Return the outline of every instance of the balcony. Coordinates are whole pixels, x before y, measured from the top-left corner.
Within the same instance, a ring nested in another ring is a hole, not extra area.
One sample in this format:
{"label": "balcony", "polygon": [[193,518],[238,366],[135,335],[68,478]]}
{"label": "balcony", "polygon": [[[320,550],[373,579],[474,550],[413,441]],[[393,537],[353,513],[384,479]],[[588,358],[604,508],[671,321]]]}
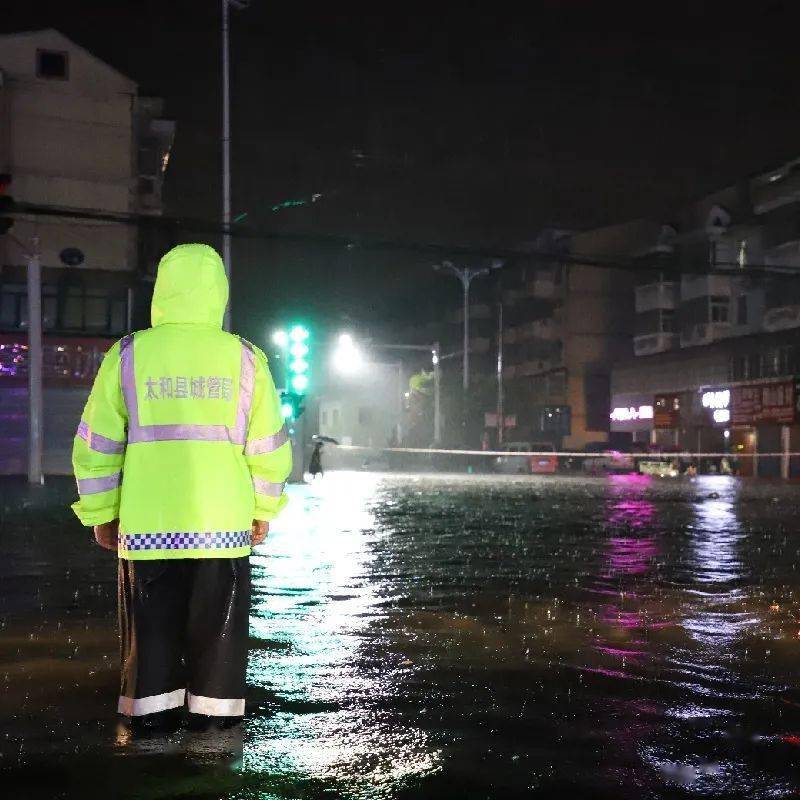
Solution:
{"label": "balcony", "polygon": [[525,325],[520,327],[519,331],[525,339],[536,338],[552,341],[560,338],[560,324],[553,317],[548,317],[541,319],[535,320]]}
{"label": "balcony", "polygon": [[776,276],[771,279],[766,291],[763,324],[764,329],[771,332],[800,327],[800,286],[796,277],[792,276]]}
{"label": "balcony", "polygon": [[688,301],[707,296],[716,295],[729,296],[731,293],[731,278],[726,275],[684,275],[681,282],[680,295],[681,301]]}
{"label": "balcony", "polygon": [[680,335],[680,347],[690,347],[708,344],[726,338],[730,335],[730,324],[726,322],[722,323],[702,322],[704,323],[696,323],[682,327]]}
{"label": "balcony", "polygon": [[560,360],[537,359],[524,362],[515,366],[515,377],[540,375],[563,366]]}
{"label": "balcony", "polygon": [[637,313],[645,312],[660,309],[675,309],[678,301],[679,291],[679,286],[677,282],[665,282],[660,282],[637,286],[635,290],[635,309]]}
{"label": "balcony", "polygon": [[634,336],[634,355],[641,356],[669,351],[677,348],[679,338],[676,333],[658,332],[645,334]]}

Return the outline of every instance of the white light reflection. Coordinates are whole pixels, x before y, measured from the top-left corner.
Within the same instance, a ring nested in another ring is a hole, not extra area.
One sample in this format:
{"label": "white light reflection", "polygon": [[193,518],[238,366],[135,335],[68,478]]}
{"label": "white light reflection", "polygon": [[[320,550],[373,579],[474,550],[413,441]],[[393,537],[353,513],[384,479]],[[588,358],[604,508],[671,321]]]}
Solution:
{"label": "white light reflection", "polygon": [[698,480],[696,488],[707,495],[694,504],[696,523],[692,529],[693,571],[692,580],[704,588],[691,592],[693,599],[688,606],[690,611],[683,621],[683,626],[694,639],[705,645],[716,648],[716,657],[722,655],[717,648],[728,647],[739,638],[745,628],[758,622],[751,614],[730,608],[742,598],[742,593],[737,584],[744,576],[744,566],[739,556],[738,545],[744,536],[733,504],[735,485],[732,479],[725,477],[705,477]]}
{"label": "white light reflection", "polygon": [[[359,786],[388,791],[407,778],[438,770],[439,753],[430,745],[424,732],[402,724],[396,712],[387,711],[412,669],[382,652],[380,623],[385,617],[379,583],[371,574],[372,544],[376,536],[371,505],[378,489],[379,477],[355,473],[330,473],[311,486],[290,487],[291,503],[272,528],[268,540],[253,557],[253,608],[251,619],[252,648],[247,681],[274,696],[266,711],[249,719],[244,752],[244,771],[278,774],[300,779],[341,781],[357,796]],[[371,660],[376,648],[381,660]]]}

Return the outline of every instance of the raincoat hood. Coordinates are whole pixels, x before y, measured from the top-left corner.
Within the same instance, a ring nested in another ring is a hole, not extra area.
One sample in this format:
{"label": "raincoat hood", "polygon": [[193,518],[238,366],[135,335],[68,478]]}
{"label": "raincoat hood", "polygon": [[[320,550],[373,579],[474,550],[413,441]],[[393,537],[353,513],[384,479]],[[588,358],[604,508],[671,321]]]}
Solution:
{"label": "raincoat hood", "polygon": [[228,281],[221,258],[212,247],[202,244],[184,244],[174,248],[165,254],[159,263],[151,306],[151,325],[156,326],[169,323],[200,324],[221,327],[229,292]]}

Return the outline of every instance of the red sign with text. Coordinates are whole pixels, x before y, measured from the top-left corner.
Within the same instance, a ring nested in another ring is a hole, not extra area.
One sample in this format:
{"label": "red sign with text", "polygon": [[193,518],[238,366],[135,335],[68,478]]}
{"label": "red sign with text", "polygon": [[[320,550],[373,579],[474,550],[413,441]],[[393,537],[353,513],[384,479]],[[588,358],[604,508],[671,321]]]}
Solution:
{"label": "red sign with text", "polygon": [[794,422],[795,418],[796,389],[794,381],[785,381],[768,384],[739,386],[731,388],[731,423],[735,426],[748,426],[765,422],[772,422],[780,424],[788,424]]}

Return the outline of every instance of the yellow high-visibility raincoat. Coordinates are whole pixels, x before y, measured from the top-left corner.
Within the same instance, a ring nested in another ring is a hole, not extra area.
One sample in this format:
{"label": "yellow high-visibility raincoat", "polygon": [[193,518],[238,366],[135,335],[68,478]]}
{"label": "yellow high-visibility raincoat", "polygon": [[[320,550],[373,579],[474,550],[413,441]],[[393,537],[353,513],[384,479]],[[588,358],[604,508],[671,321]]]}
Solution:
{"label": "yellow high-visibility raincoat", "polygon": [[220,256],[207,245],[189,244],[176,247],[163,257],[158,269],[151,309],[152,328],[125,336],[108,351],[98,373],[74,440],[73,461],[80,499],[72,508],[87,527],[120,519],[119,556],[126,559],[243,557],[249,555],[252,519],[270,520],[286,505],[285,482],[291,470],[291,447],[280,411],[280,404],[264,353],[249,342],[220,330],[228,295],[228,284]]}

